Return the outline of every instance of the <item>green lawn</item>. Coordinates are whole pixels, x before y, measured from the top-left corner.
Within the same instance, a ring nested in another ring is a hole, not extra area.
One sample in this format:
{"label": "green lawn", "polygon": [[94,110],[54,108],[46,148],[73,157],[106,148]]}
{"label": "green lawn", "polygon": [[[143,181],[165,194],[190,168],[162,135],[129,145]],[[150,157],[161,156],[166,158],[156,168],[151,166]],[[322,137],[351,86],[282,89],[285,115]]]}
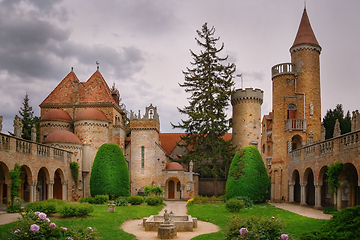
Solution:
{"label": "green lawn", "polygon": [[256,216],[269,217],[269,218],[274,217],[284,220],[287,232],[291,234],[295,237],[299,237],[302,233],[319,229],[327,220],[322,220],[309,218],[284,210],[265,204],[257,204],[250,208],[243,209],[238,213],[233,213],[227,212],[224,204],[214,204],[194,205],[188,206],[188,214],[200,220],[210,222],[221,227],[222,231],[219,232],[200,236],[193,238],[197,240],[204,239],[202,240],[217,239],[224,239],[223,231],[226,227],[228,218],[229,220],[233,215],[244,217]]}
{"label": "green lawn", "polygon": [[[284,220],[286,224],[287,233],[289,233],[296,237],[300,236],[304,232],[315,230],[320,228],[327,220],[321,220],[304,217],[281,209],[276,208],[267,204],[258,204],[248,209],[242,209],[240,213],[231,213],[227,212],[223,204],[206,204],[202,205],[193,205],[188,207],[188,211],[191,216],[196,217],[200,220],[214,223],[216,225],[220,226],[223,231],[226,226],[227,219],[229,219],[234,215],[246,217],[255,215],[280,218]],[[161,210],[162,206],[150,207],[152,206],[136,206],[116,207],[115,213],[107,213],[107,205],[94,205],[94,211],[90,217],[84,218],[58,219],[49,218],[59,226],[67,227],[77,225],[94,228],[99,232],[99,236],[106,240],[117,239],[136,239],[133,235],[127,233],[120,229],[121,224],[129,219],[138,219],[156,214]],[[215,233],[200,236],[193,238],[197,240],[201,239],[205,240],[214,239],[225,239],[222,231]],[[0,225],[0,235],[16,226],[16,222],[4,225]]]}

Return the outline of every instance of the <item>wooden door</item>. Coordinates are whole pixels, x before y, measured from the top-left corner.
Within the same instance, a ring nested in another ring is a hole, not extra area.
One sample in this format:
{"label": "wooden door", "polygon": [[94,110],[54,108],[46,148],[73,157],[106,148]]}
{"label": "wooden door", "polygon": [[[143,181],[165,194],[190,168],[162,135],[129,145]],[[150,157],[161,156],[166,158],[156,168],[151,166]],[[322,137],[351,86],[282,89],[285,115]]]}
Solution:
{"label": "wooden door", "polygon": [[168,198],[172,199],[174,198],[175,186],[174,181],[172,180],[170,180],[168,184]]}

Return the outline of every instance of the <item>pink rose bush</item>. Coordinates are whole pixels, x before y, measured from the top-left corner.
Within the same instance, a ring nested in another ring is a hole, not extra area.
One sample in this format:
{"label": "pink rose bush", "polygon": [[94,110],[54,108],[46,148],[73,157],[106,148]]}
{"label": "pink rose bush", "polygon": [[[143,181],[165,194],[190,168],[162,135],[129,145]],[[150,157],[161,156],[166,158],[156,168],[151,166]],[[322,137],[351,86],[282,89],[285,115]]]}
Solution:
{"label": "pink rose bush", "polygon": [[64,239],[75,240],[86,239],[90,240],[99,239],[96,234],[99,234],[90,227],[85,228],[79,227],[58,227],[55,223],[50,221],[46,214],[41,212],[26,212],[21,214],[22,215],[22,219],[18,221],[16,228],[10,230],[5,238],[1,238],[2,236],[6,236],[0,233],[0,238],[3,239],[31,239]]}

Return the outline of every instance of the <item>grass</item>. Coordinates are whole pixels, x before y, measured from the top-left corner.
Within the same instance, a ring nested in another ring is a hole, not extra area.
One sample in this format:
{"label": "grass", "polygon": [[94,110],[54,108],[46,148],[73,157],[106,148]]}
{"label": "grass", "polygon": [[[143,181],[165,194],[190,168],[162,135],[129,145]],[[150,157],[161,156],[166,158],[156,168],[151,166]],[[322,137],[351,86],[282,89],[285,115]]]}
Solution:
{"label": "grass", "polygon": [[224,239],[224,235],[223,232],[226,228],[227,224],[227,220],[234,216],[248,217],[255,216],[270,217],[268,218],[275,217],[284,220],[287,232],[293,236],[298,238],[303,233],[319,229],[328,220],[324,220],[309,218],[284,210],[269,205],[265,203],[261,204],[257,204],[250,208],[243,209],[238,213],[233,213],[227,212],[224,204],[215,204],[193,205],[188,206],[188,214],[199,219],[200,220],[210,222],[214,224],[219,226],[222,230],[218,232],[210,234],[198,236],[192,239],[197,240]]}
{"label": "grass", "polygon": [[[275,217],[284,220],[286,227],[288,233],[295,237],[299,237],[303,233],[319,229],[327,220],[321,220],[304,217],[281,209],[276,208],[267,204],[257,204],[252,207],[247,209],[243,209],[238,213],[231,213],[226,211],[224,203],[214,204],[192,205],[188,206],[188,214],[202,221],[207,221],[219,226],[223,230],[216,233],[202,235],[192,238],[195,240],[224,239],[223,231],[227,228],[227,220],[231,218],[235,215],[244,217],[257,216]],[[138,219],[152,215],[156,215],[162,208],[162,206],[148,206],[144,205],[136,206],[116,207],[116,211],[108,213],[106,205],[94,205],[94,212],[88,218],[73,218],[61,219],[49,217],[49,218],[59,226],[67,227],[77,225],[87,227],[91,227],[95,229],[99,232],[99,237],[109,240],[114,239],[137,239],[131,234],[127,233],[119,228],[127,219]],[[16,226],[16,222],[4,225],[0,225],[0,240],[1,234]]]}
{"label": "grass", "polygon": [[[152,215],[156,215],[161,210],[163,206],[145,206],[147,205],[134,206],[116,207],[115,212],[107,212],[107,205],[94,205],[94,211],[89,217],[85,218],[75,218],[59,219],[50,217],[51,221],[56,223],[55,224],[63,227],[78,226],[91,227],[95,229],[99,232],[99,237],[109,240],[114,239],[136,239],[134,235],[124,232],[120,227],[126,220],[131,219],[140,219]],[[0,239],[6,239],[1,237],[2,233],[4,233],[16,226],[16,222],[15,222],[4,225],[0,225]]]}

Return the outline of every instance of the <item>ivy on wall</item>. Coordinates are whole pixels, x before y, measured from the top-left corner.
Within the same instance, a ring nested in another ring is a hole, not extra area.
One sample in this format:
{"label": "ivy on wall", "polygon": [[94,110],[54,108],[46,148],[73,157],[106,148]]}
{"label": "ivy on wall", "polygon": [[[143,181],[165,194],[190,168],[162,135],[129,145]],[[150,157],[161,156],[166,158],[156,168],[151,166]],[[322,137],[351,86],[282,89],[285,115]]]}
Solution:
{"label": "ivy on wall", "polygon": [[327,181],[329,185],[330,189],[332,193],[336,193],[336,190],[340,185],[339,181],[338,181],[340,173],[341,173],[344,168],[344,164],[341,162],[334,162],[329,166],[327,171],[326,173],[328,177],[328,179]]}
{"label": "ivy on wall", "polygon": [[71,162],[70,165],[71,173],[73,177],[75,182],[78,183],[79,166],[80,165],[76,162]]}

